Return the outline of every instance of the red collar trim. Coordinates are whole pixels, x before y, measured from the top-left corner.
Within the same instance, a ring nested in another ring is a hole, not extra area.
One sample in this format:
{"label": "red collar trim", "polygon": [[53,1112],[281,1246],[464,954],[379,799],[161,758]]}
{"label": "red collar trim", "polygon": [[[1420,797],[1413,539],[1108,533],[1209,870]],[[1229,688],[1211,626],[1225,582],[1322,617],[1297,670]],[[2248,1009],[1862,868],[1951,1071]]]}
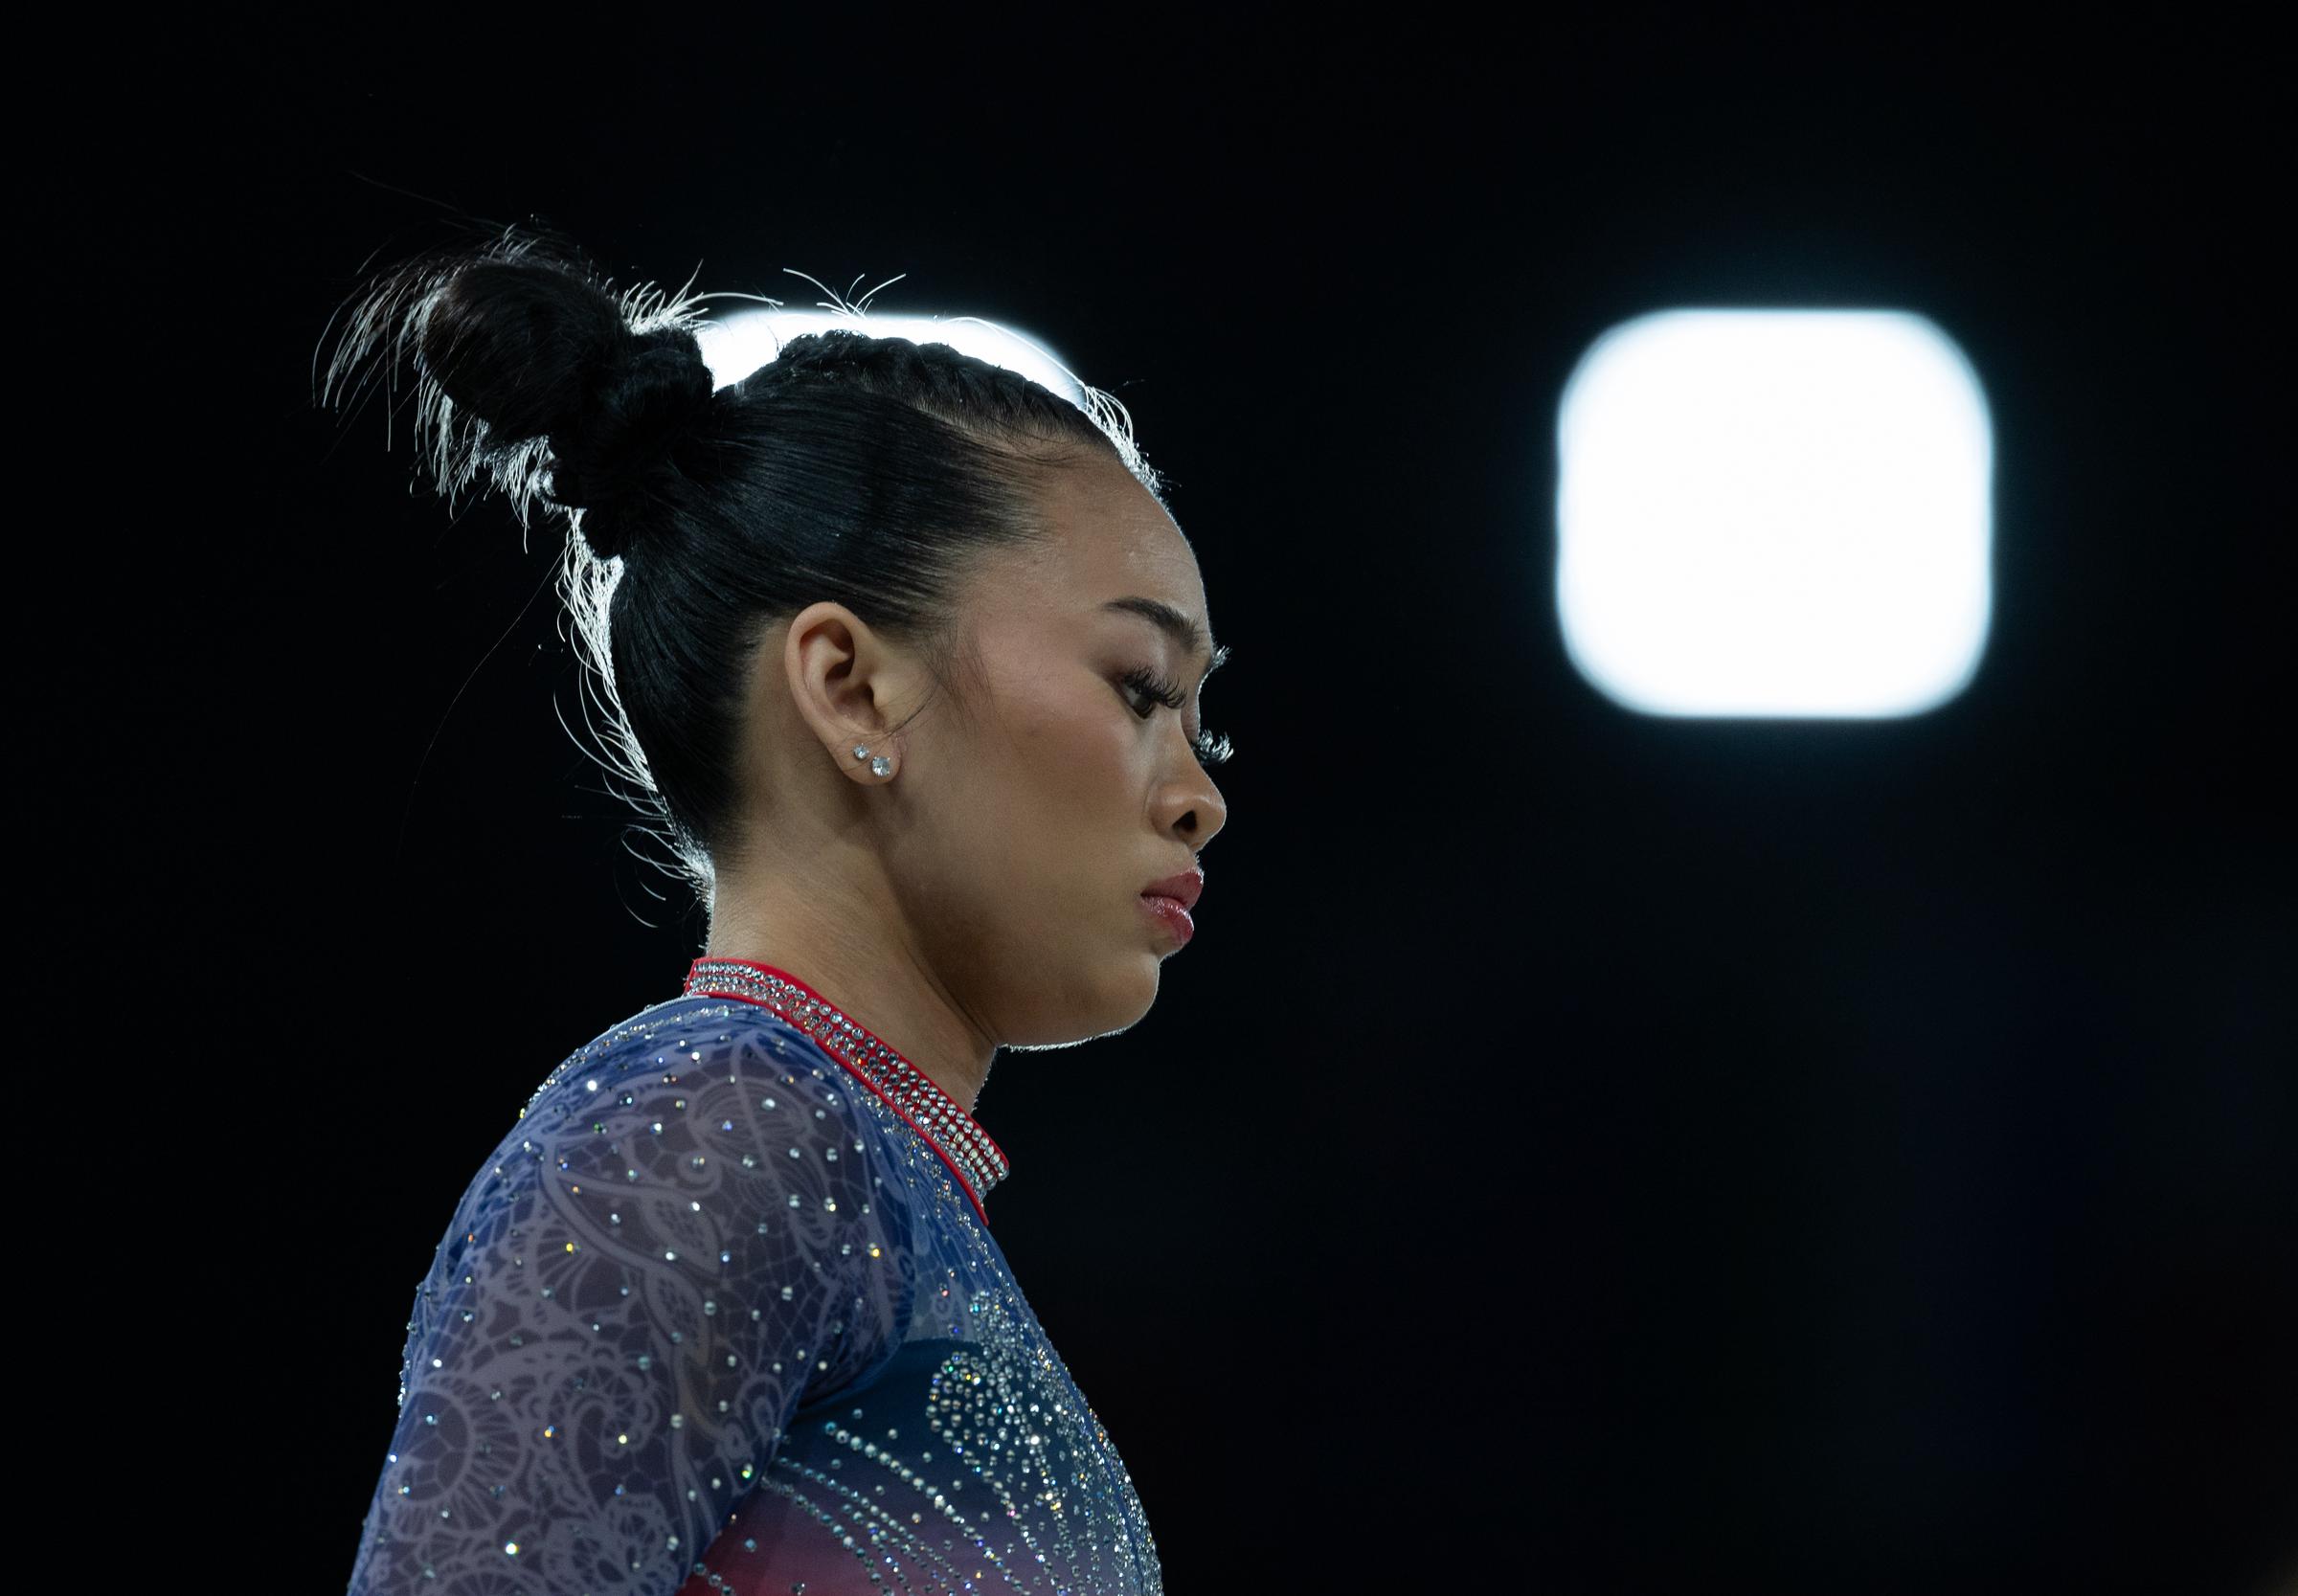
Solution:
{"label": "red collar trim", "polygon": [[807,1034],[911,1126],[951,1171],[986,1226],[983,1196],[1011,1171],[1008,1158],[974,1117],[912,1064],[791,973],[755,960],[706,955],[693,960],[684,985],[685,995],[731,998],[770,1009]]}

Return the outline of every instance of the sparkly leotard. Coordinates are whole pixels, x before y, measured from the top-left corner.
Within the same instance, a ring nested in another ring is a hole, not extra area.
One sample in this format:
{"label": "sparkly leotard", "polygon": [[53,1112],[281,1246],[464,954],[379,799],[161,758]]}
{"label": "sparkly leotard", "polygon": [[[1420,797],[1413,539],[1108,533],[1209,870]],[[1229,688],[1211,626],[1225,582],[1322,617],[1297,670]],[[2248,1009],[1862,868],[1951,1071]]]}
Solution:
{"label": "sparkly leotard", "polygon": [[359,1543],[349,1596],[422,1591],[443,1596],[825,1596],[884,1592],[1149,1596],[1163,1589],[1155,1545],[1128,1472],[1015,1284],[980,1203],[1008,1167],[993,1139],[924,1075],[788,973],[747,960],[695,959],[683,993],[593,1041],[551,1072],[464,1195],[415,1299],[402,1365],[397,1423]]}

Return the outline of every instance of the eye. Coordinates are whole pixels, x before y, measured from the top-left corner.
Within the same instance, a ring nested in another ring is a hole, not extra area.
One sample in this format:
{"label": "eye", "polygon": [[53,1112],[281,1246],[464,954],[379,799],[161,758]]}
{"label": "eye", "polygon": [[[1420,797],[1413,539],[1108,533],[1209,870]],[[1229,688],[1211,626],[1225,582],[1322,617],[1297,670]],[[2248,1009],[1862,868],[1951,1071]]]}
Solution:
{"label": "eye", "polygon": [[[1145,667],[1138,667],[1121,677],[1124,685],[1152,702],[1163,704],[1166,708],[1178,709],[1183,707],[1183,699],[1178,686]],[[1152,711],[1145,706],[1136,706],[1136,713],[1146,720]]]}
{"label": "eye", "polygon": [[[1147,702],[1135,708],[1140,719],[1149,719],[1157,704],[1178,710],[1183,707],[1186,697],[1179,686],[1146,667],[1138,667],[1120,678],[1126,686],[1142,695]],[[1216,737],[1201,730],[1191,746],[1202,764],[1208,766],[1226,762],[1234,752],[1227,736]]]}

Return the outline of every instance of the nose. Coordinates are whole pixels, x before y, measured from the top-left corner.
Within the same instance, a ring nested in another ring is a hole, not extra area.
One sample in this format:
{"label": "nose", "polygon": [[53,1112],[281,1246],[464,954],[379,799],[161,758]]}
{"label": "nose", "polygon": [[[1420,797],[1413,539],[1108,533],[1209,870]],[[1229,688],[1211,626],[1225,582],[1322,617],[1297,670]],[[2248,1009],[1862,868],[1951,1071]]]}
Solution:
{"label": "nose", "polygon": [[1156,819],[1159,828],[1175,836],[1194,849],[1201,848],[1224,828],[1227,816],[1226,799],[1210,776],[1192,760],[1188,774],[1167,782],[1158,795]]}

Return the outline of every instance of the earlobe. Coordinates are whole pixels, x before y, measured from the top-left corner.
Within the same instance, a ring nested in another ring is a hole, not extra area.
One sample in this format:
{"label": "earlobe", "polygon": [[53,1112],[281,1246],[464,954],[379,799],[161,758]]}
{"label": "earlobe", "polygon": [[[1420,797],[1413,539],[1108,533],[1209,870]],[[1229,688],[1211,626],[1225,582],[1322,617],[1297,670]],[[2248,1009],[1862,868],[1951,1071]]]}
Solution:
{"label": "earlobe", "polygon": [[[872,691],[867,687],[856,688],[852,671],[867,652],[865,629],[840,606],[827,601],[809,607],[790,622],[783,641],[784,666],[803,718],[815,724],[818,733],[857,709],[867,710]],[[869,775],[886,778],[894,774],[894,760],[886,753],[873,756],[867,744],[856,742],[845,745],[853,759],[866,762]],[[809,653],[817,643],[833,651],[818,680],[809,667]]]}

